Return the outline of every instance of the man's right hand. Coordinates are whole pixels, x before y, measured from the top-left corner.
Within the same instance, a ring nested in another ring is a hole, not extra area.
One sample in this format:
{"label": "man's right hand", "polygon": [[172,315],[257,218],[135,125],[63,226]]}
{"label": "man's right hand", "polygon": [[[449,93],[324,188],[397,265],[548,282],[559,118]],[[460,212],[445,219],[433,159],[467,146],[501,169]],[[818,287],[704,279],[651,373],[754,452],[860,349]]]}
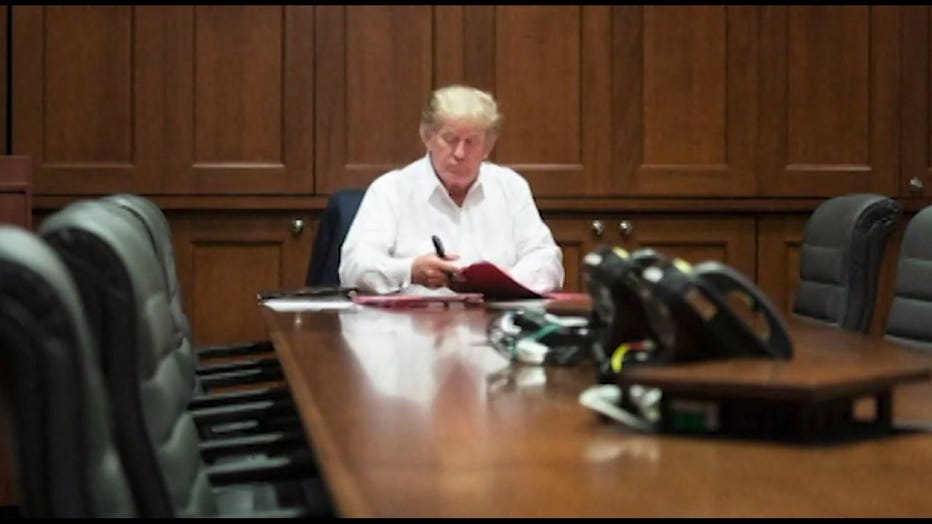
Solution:
{"label": "man's right hand", "polygon": [[411,277],[412,283],[421,285],[430,288],[451,287],[453,281],[460,277],[461,269],[456,265],[450,262],[459,258],[458,254],[447,253],[445,259],[442,259],[434,253],[429,253],[417,257],[412,261],[411,272]]}

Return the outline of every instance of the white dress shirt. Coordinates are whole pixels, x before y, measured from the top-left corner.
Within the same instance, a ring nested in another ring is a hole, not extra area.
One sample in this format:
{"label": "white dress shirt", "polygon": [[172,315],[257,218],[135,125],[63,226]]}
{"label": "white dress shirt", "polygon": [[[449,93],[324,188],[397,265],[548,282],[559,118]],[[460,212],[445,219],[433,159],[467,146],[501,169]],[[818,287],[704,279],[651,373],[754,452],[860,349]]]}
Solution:
{"label": "white dress shirt", "polygon": [[435,251],[430,236],[439,235],[447,253],[461,255],[454,263],[462,267],[478,261],[488,261],[507,271],[516,281],[539,293],[561,289],[564,277],[561,251],[554,241],[550,230],[542,220],[526,180],[513,170],[487,162],[481,164],[479,175],[460,207],[455,204],[434,172],[426,156],[400,169],[391,171],[379,177],[368,188],[342,247],[339,274],[342,285],[378,293],[397,291],[411,283],[411,265],[414,258]]}

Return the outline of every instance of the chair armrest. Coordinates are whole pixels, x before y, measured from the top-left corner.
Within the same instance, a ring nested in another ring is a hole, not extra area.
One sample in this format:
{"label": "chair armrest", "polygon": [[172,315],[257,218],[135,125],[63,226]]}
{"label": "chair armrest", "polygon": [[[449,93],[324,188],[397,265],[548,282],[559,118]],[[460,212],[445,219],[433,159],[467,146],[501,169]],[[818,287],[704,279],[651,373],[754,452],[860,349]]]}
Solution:
{"label": "chair armrest", "polygon": [[273,482],[318,476],[317,466],[310,451],[305,449],[295,451],[291,453],[266,457],[247,457],[241,460],[208,465],[206,470],[212,485],[219,486],[252,482]]}
{"label": "chair armrest", "polygon": [[286,453],[298,449],[308,449],[308,443],[303,431],[289,431],[287,432],[274,432],[238,437],[216,439],[201,442],[199,447],[202,458],[208,463],[213,463],[221,458],[238,455],[253,455],[258,454],[273,455]]}
{"label": "chair armrest", "polygon": [[236,343],[227,345],[221,345],[205,346],[198,348],[196,352],[199,359],[204,359],[235,356],[244,356],[274,352],[274,347],[270,341],[260,341]]}
{"label": "chair armrest", "polygon": [[295,413],[295,407],[291,401],[261,400],[257,401],[195,409],[189,409],[188,411],[195,423],[199,426],[220,424],[248,419],[265,419],[284,414],[291,415]]}
{"label": "chair armrest", "polygon": [[212,393],[193,397],[188,405],[188,409],[192,410],[230,405],[241,404],[246,402],[265,401],[291,401],[291,394],[289,389],[285,386],[274,387],[219,393]]}
{"label": "chair armrest", "polygon": [[290,399],[286,402],[266,401],[250,402],[238,404],[191,410],[189,412],[197,428],[201,440],[212,440],[244,435],[251,435],[276,431],[289,430],[296,430],[301,428],[301,421]]}
{"label": "chair armrest", "polygon": [[261,358],[245,360],[240,360],[232,362],[226,362],[215,364],[203,364],[198,366],[195,371],[198,375],[207,376],[212,374],[253,369],[272,369],[280,367],[280,363],[276,357],[267,357]]}
{"label": "chair armrest", "polygon": [[213,388],[246,385],[264,382],[269,382],[280,381],[284,379],[284,375],[280,367],[278,368],[255,368],[225,372],[207,374],[198,376],[201,386],[205,391],[209,391]]}

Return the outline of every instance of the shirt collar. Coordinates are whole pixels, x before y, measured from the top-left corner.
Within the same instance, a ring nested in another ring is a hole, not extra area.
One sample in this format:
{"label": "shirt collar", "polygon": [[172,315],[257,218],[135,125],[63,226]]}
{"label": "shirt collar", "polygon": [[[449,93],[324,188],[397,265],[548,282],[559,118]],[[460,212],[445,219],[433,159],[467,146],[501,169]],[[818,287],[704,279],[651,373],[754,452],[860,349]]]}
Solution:
{"label": "shirt collar", "polygon": [[421,164],[421,169],[418,170],[419,184],[419,190],[424,201],[429,200],[435,193],[440,194],[447,193],[439,178],[436,174],[431,163],[429,153],[423,157]]}
{"label": "shirt collar", "polygon": [[[449,198],[446,189],[435,172],[431,163],[429,153],[422,158],[422,166],[418,171],[421,195],[424,201],[428,201],[435,193]],[[467,194],[467,200],[476,192],[481,190],[483,184],[486,163],[484,162],[480,164],[479,173],[474,183],[470,188]]]}

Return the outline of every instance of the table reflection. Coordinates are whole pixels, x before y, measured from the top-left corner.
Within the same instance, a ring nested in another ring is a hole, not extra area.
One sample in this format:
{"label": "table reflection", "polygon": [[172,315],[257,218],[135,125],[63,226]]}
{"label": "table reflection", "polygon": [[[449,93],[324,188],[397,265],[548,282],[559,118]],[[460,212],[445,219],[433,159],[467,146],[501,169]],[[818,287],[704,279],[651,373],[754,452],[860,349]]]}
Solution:
{"label": "table reflection", "polygon": [[390,311],[365,307],[357,310],[344,311],[339,314],[341,333],[346,346],[354,355],[372,387],[382,395],[400,397],[424,407],[434,404],[445,387],[456,387],[459,393],[481,397],[486,394],[479,386],[486,381],[475,379],[476,375],[483,376],[499,372],[510,365],[508,361],[487,344],[486,327],[487,319],[482,309],[451,312],[445,308]]}

